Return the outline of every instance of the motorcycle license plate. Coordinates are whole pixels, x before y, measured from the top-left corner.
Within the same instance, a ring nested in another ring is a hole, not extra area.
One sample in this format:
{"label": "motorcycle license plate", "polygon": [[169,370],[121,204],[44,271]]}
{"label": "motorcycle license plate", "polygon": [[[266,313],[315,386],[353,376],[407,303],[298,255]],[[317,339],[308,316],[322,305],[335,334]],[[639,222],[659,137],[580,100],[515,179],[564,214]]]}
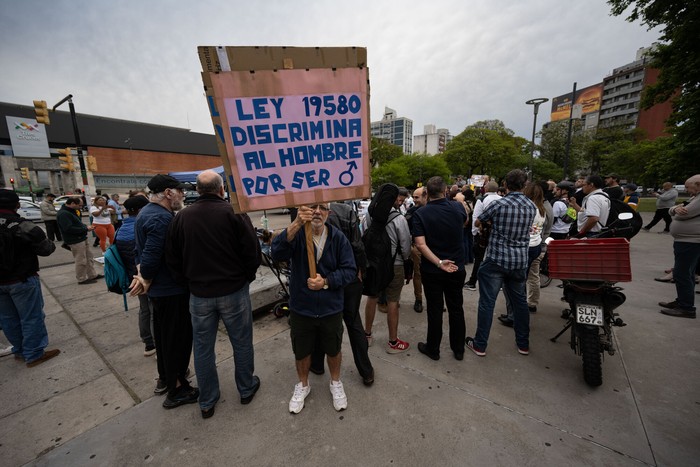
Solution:
{"label": "motorcycle license plate", "polygon": [[603,325],[603,310],[602,306],[596,305],[582,304],[578,304],[577,307],[576,319],[577,323],[601,326]]}

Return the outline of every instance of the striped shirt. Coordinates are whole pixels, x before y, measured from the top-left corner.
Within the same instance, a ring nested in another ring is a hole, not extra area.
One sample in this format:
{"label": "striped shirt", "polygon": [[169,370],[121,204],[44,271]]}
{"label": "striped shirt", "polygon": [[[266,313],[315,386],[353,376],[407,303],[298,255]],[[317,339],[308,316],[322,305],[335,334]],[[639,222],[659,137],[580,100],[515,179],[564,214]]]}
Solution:
{"label": "striped shirt", "polygon": [[488,246],[484,258],[490,259],[505,269],[513,270],[527,268],[528,249],[530,238],[530,229],[533,223],[536,211],[535,204],[521,192],[510,192],[505,196],[489,204],[479,216],[480,223],[493,222]]}

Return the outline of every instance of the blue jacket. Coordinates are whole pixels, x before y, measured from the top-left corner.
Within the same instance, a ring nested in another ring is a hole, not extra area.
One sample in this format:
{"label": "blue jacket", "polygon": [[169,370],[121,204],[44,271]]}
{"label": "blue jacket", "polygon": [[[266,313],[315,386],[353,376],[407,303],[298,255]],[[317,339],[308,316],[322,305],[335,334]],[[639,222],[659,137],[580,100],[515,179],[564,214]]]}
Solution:
{"label": "blue jacket", "polygon": [[326,243],[320,261],[316,264],[317,273],[328,280],[328,288],[316,291],[308,288],[307,281],[309,274],[305,233],[302,228],[290,242],[287,241],[287,233],[286,229],[272,240],[271,251],[273,259],[277,261],[291,261],[290,296],[289,306],[290,310],[300,315],[317,318],[329,316],[343,312],[344,298],[344,287],[352,282],[356,276],[356,266],[351,245],[341,231],[330,225],[325,224],[329,231]]}
{"label": "blue jacket", "polygon": [[153,281],[148,292],[148,297],[165,297],[188,293],[187,289],[178,285],[175,281],[165,261],[165,252],[166,236],[170,224],[174,218],[174,214],[158,204],[150,203],[142,209],[137,217],[135,225],[136,257],[136,264],[140,264],[140,271],[142,278]]}
{"label": "blue jacket", "polygon": [[135,215],[124,220],[122,225],[117,231],[115,235],[115,244],[127,272],[130,278],[136,274],[135,249],[135,234],[134,230],[136,219]]}

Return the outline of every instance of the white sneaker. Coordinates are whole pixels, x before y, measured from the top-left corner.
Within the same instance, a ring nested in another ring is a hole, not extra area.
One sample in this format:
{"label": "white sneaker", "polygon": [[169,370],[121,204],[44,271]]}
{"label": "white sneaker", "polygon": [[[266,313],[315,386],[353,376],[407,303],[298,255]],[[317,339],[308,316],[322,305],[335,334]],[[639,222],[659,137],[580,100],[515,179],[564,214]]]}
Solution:
{"label": "white sneaker", "polygon": [[300,381],[295,386],[293,395],[289,403],[289,411],[296,414],[300,413],[304,406],[305,397],[306,398],[310,392],[310,385],[304,387]]}
{"label": "white sneaker", "polygon": [[330,391],[333,397],[333,405],[336,411],[340,411],[347,408],[347,398],[341,381],[331,381],[330,386]]}

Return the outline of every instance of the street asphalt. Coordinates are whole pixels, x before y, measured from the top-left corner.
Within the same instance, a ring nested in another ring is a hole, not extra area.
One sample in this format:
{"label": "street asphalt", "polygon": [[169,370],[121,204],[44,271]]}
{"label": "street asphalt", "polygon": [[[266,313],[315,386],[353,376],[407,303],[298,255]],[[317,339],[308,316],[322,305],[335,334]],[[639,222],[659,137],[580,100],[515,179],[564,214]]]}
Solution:
{"label": "street asphalt", "polygon": [[[261,379],[261,388],[250,405],[241,405],[234,385],[232,350],[224,331],[219,332],[216,349],[222,396],[211,419],[202,419],[197,403],[166,411],[162,406],[163,396],[155,396],[156,358],[144,357],[138,331],[138,300],[129,299],[129,311],[125,313],[121,296],[108,292],[103,282],[77,286],[70,253],[59,248],[51,257],[41,259],[41,277],[50,347],[62,350],[59,356],[31,369],[11,356],[0,357],[0,465],[94,466],[131,465],[411,465],[537,465],[635,465],[700,466],[700,321],[662,316],[656,302],[675,299],[674,285],[653,281],[673,264],[672,237],[653,232],[638,234],[631,243],[633,282],[621,284],[628,299],[618,310],[627,326],[613,328],[617,352],[603,359],[603,385],[593,389],[583,382],[581,359],[568,346],[568,332],[555,343],[549,341],[562,327],[559,280],[543,289],[537,313],[531,315],[530,356],[521,356],[515,347],[513,331],[494,320],[486,358],[467,352],[463,361],[454,360],[447,341],[447,321],[439,361],[432,361],[417,351],[417,343],[425,339],[426,315],[413,312],[413,288],[407,285],[402,291],[399,336],[411,344],[409,351],[391,356],[384,351],[387,332],[385,315],[378,313],[374,325],[375,344],[369,349],[377,378],[373,386],[365,388],[354,366],[346,335],[342,376],[349,402],[347,410],[335,413],[328,387],[329,376],[310,375],[312,390],[300,415],[288,413],[288,402],[297,381],[286,319],[278,319],[263,309],[276,299],[280,287],[269,268],[261,267],[252,288],[255,306],[262,309],[254,323],[256,373]],[[467,335],[473,335],[476,323],[477,292],[464,290]],[[289,216],[269,214],[271,228],[284,227]],[[503,313],[505,306],[501,297],[494,313]],[[8,344],[0,335],[0,350]],[[259,214],[250,215],[258,225]]]}

